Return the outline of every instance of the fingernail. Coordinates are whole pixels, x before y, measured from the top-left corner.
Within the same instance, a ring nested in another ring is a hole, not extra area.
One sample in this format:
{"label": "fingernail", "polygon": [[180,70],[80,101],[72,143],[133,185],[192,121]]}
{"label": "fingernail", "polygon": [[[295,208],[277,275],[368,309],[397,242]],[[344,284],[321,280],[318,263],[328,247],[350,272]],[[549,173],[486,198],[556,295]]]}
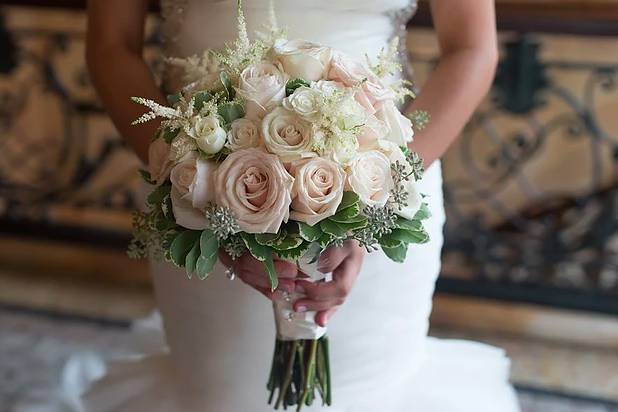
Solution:
{"label": "fingernail", "polygon": [[330,263],[328,258],[322,258],[318,261],[317,268],[320,272],[325,273],[324,270],[328,271],[329,263]]}
{"label": "fingernail", "polygon": [[303,305],[297,307],[296,312],[303,313],[307,311],[307,307]]}
{"label": "fingernail", "polygon": [[298,293],[304,294],[305,293],[305,289],[302,285],[298,284],[297,284],[295,288],[295,291]]}

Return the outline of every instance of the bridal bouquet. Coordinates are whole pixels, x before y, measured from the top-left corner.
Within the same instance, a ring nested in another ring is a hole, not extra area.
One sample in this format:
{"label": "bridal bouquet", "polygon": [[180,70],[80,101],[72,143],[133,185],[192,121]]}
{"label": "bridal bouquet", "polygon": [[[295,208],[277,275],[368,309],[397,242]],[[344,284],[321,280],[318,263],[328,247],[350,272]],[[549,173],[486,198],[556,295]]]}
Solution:
{"label": "bridal bouquet", "polygon": [[[387,79],[398,71],[396,43],[380,54],[375,64],[359,62],[334,49],[302,40],[288,40],[272,21],[268,33],[251,42],[248,37],[242,9],[239,3],[239,38],[222,51],[210,50],[199,56],[169,61],[184,70],[185,88],[168,97],[168,107],[140,97],[133,100],[151,110],[134,123],[139,124],[158,118],[164,119],[149,149],[149,170],[141,172],[145,180],[153,185],[146,212],[136,213],[134,238],[128,251],[136,258],[153,252],[186,269],[187,275],[205,279],[213,270],[220,248],[235,259],[248,252],[264,265],[274,291],[278,280],[273,263],[276,258],[295,262],[306,279],[319,283],[328,277],[315,269],[320,252],[352,239],[371,251],[379,249],[394,261],[403,262],[409,245],[429,241],[421,220],[428,218],[427,208],[416,186],[422,175],[422,160],[407,148],[413,137],[413,122],[398,111],[395,101],[410,93],[403,81],[388,85]],[[271,373],[267,384],[274,407],[311,405],[317,393],[328,406],[332,399],[326,330],[314,323],[314,313],[294,313],[292,303],[300,294],[282,296],[274,302],[277,337]],[[418,129],[427,119],[427,113],[416,113],[411,117]]]}

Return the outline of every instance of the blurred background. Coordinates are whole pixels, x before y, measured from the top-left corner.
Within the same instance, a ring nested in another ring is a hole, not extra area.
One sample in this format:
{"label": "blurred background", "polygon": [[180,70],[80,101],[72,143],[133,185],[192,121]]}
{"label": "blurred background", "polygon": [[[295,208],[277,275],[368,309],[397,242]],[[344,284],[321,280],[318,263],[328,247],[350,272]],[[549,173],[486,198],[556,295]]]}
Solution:
{"label": "blurred background", "polygon": [[[525,412],[618,412],[618,0],[496,0],[502,57],[492,91],[443,161],[447,217],[443,272],[436,288],[431,335],[481,340],[504,347],[513,361],[512,377]],[[114,355],[129,347],[130,320],[149,314],[154,306],[146,263],[129,260],[124,253],[131,231],[131,212],[139,202],[136,193],[138,161],[122,142],[98,102],[87,75],[84,59],[85,14],[83,1],[59,0],[50,1],[18,0],[0,5],[0,412],[9,412],[32,396],[43,396],[57,384],[65,358],[76,351],[98,351]],[[417,14],[407,26],[408,48],[416,82],[420,88],[439,55],[427,4],[421,0]],[[156,74],[160,69],[158,20],[155,6],[147,30],[146,56]]]}

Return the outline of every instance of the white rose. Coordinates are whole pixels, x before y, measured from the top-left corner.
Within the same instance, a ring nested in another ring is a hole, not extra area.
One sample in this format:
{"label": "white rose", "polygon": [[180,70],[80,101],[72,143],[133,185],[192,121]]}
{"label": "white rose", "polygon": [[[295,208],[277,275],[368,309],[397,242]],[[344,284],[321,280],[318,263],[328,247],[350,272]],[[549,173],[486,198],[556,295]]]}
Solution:
{"label": "white rose", "polygon": [[312,129],[311,124],[303,120],[293,112],[287,110],[281,107],[277,107],[262,120],[262,137],[265,145],[268,151],[277,155],[285,162],[299,159],[305,157],[313,156],[315,154],[311,151],[312,141]]}
{"label": "white rose", "polygon": [[[409,180],[402,182],[404,188],[408,194],[407,202],[407,206],[400,210],[396,209],[395,213],[407,219],[413,219],[420,208],[422,203],[422,197],[418,189],[418,185],[413,176],[410,176]],[[399,162],[402,165],[406,166],[406,172],[411,174],[412,170],[411,167],[407,161],[405,156],[400,147],[389,141],[379,141],[379,149],[388,156],[391,163]]]}
{"label": "white rose", "polygon": [[384,138],[400,146],[404,146],[413,141],[413,135],[414,135],[411,121],[398,110],[393,101],[387,100],[380,104],[376,113],[376,117],[381,120],[384,121],[390,132]]}
{"label": "white rose", "polygon": [[325,78],[330,67],[330,63],[332,56],[332,50],[327,47],[301,40],[278,40],[273,47],[274,54],[283,67],[286,73],[292,78],[299,78],[308,81],[316,81]]}
{"label": "white rose", "polygon": [[361,150],[366,150],[375,149],[379,141],[385,137],[390,131],[386,124],[373,115],[368,115],[366,121],[357,137]]}
{"label": "white rose", "polygon": [[219,152],[225,144],[227,134],[220,124],[219,118],[215,116],[202,117],[198,115],[193,117],[190,125],[185,128],[185,133],[195,140],[197,147],[208,154],[214,154]]}
{"label": "white rose", "polygon": [[322,158],[313,158],[295,163],[291,167],[294,177],[293,196],[290,217],[295,220],[307,223],[312,226],[324,219],[335,214],[342,199],[346,176],[342,168],[332,161]]}
{"label": "white rose", "polygon": [[150,144],[148,151],[148,169],[150,174],[151,180],[155,182],[156,185],[159,185],[167,179],[173,166],[170,153],[170,147],[163,138],[158,138]]}
{"label": "white rose", "polygon": [[248,67],[240,74],[238,92],[245,100],[245,117],[253,119],[260,119],[271,109],[276,106],[285,98],[286,94],[285,88],[288,80],[288,76],[272,63],[265,62],[261,62]]}
{"label": "white rose", "polygon": [[360,153],[350,162],[348,173],[348,183],[353,191],[358,194],[362,203],[369,206],[376,206],[381,207],[385,205],[394,186],[394,184],[391,173],[391,162],[385,154],[376,150],[372,150]]}
{"label": "white rose", "polygon": [[304,86],[300,86],[292,94],[283,100],[283,107],[290,111],[293,111],[306,120],[316,120],[320,115],[320,110],[324,97],[323,93],[319,90]]}
{"label": "white rose", "polygon": [[214,200],[214,183],[213,176],[217,167],[215,162],[199,158],[195,153],[190,153],[173,168],[170,175],[170,179],[172,183],[171,196],[173,210],[176,223],[187,228],[197,230],[206,229],[207,223],[203,211],[206,206]]}
{"label": "white rose", "polygon": [[294,179],[286,170],[278,157],[267,153],[260,149],[251,148],[237,151],[230,154],[220,165],[215,174],[217,204],[231,209],[235,216],[240,229],[248,233],[277,233],[282,223],[288,220],[291,201],[291,192]]}
{"label": "white rose", "polygon": [[228,145],[233,151],[255,147],[259,147],[261,143],[261,139],[258,127],[252,120],[244,118],[233,120],[229,133],[228,131]]}

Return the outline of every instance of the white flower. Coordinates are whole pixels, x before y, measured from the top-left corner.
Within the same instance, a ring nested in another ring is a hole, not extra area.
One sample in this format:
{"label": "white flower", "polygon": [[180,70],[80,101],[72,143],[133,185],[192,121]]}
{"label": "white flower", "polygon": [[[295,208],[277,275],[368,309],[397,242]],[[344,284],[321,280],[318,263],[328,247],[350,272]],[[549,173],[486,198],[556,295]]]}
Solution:
{"label": "white flower", "polygon": [[301,40],[287,40],[279,39],[274,45],[273,50],[276,57],[283,67],[286,73],[292,78],[296,78],[303,79],[307,81],[316,81],[325,78],[330,67],[330,63],[332,56],[332,50],[327,47]]}
{"label": "white flower", "polygon": [[322,158],[313,158],[293,163],[291,169],[294,178],[293,195],[290,217],[295,220],[307,223],[312,226],[324,219],[335,214],[342,198],[346,176],[342,168],[332,161]]}
{"label": "white flower", "polygon": [[231,209],[235,216],[240,229],[248,233],[277,233],[282,223],[288,221],[291,198],[291,191],[294,179],[286,170],[278,157],[267,153],[260,149],[251,148],[237,151],[230,154],[220,165],[215,174],[217,204]]}
{"label": "white flower", "polygon": [[268,151],[277,155],[285,162],[315,155],[311,152],[312,141],[312,129],[310,124],[302,119],[293,112],[287,110],[281,107],[277,107],[262,120],[262,137],[265,145]]}
{"label": "white flower", "polygon": [[316,120],[320,115],[320,109],[324,99],[323,93],[319,90],[304,86],[300,86],[292,94],[283,100],[283,107],[290,111],[293,111],[306,120]]}
{"label": "white flower", "polygon": [[206,206],[214,200],[214,183],[213,176],[217,167],[214,161],[205,160],[200,158],[193,152],[184,157],[171,171],[170,178],[172,184],[171,195],[172,205],[175,219],[177,224],[186,228],[197,230],[206,229],[207,223],[203,211]]}
{"label": "white flower", "polygon": [[390,131],[386,124],[373,115],[368,115],[366,121],[357,137],[358,139],[359,145],[362,150],[368,150],[376,148],[379,140],[383,139]]}
{"label": "white flower", "polygon": [[413,135],[414,135],[411,121],[399,111],[392,100],[387,100],[380,104],[376,113],[376,117],[384,122],[390,131],[384,138],[400,146],[404,146],[413,141]]}
{"label": "white flower", "polygon": [[273,64],[268,62],[261,62],[248,67],[240,74],[238,92],[245,100],[245,110],[247,118],[256,119],[261,119],[266,113],[281,102],[286,97],[285,88],[289,77]]}
{"label": "white flower", "polygon": [[348,173],[348,183],[353,191],[358,194],[362,203],[368,206],[376,206],[381,207],[385,205],[394,186],[394,184],[391,173],[391,162],[385,154],[377,150],[372,150],[360,153],[350,162]]}
{"label": "white flower", "polygon": [[150,144],[148,151],[148,168],[151,179],[157,185],[159,185],[167,179],[173,166],[173,164],[170,153],[170,146],[165,142],[163,138],[158,138]]}
{"label": "white flower", "polygon": [[261,139],[258,127],[251,119],[241,118],[233,121],[231,125],[231,129],[228,133],[228,144],[231,150],[235,151],[248,148],[257,147],[261,146]]}
{"label": "white flower", "polygon": [[185,129],[186,134],[195,140],[195,143],[199,149],[208,154],[214,154],[219,152],[225,144],[227,133],[220,125],[219,117],[212,115],[204,117],[198,115],[193,117],[190,124]]}
{"label": "white flower", "polygon": [[[418,185],[413,176],[410,176],[409,180],[402,182],[404,188],[408,194],[407,202],[407,206],[399,210],[395,207],[395,213],[407,219],[413,219],[415,215],[420,208],[422,203],[422,197],[418,189]],[[383,141],[385,140],[379,142],[379,149],[388,156],[391,163],[399,162],[399,164],[406,166],[407,173],[411,173],[412,169],[400,147],[389,141]]]}

